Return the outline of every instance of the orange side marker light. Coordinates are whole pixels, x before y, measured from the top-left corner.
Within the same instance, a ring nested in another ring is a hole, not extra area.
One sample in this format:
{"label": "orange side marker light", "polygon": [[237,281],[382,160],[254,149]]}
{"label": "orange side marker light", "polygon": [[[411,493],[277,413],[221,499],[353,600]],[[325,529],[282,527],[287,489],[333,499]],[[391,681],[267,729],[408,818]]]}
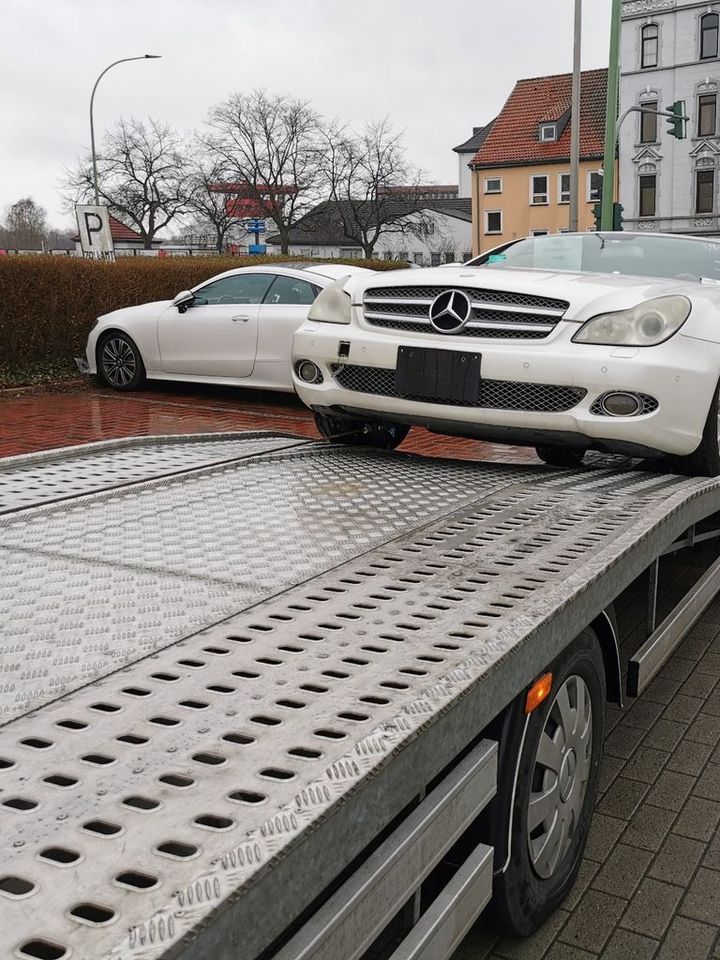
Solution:
{"label": "orange side marker light", "polygon": [[546,673],[533,683],[527,693],[525,707],[525,713],[528,714],[534,711],[548,696],[551,690],[553,677],[552,673]]}

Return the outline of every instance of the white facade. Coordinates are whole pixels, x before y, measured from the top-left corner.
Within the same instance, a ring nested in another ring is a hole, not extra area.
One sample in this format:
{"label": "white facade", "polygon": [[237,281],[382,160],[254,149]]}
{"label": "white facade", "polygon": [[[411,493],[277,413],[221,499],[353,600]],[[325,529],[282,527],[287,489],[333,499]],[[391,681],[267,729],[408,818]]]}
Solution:
{"label": "white facade", "polygon": [[475,151],[471,152],[458,152],[458,196],[462,198],[470,198],[472,195],[472,175],[468,164],[472,161]]}
{"label": "white facade", "polygon": [[[682,99],[689,120],[686,139],[679,140],[669,135],[666,117],[657,117],[656,132],[647,120],[644,133],[639,113],[630,113],[620,132],[620,200],[626,229],[717,235],[720,231],[718,208],[720,126],[718,119],[720,80],[720,49],[715,28],[720,12],[720,2],[698,2],[694,0],[624,0],[622,17],[620,113],[643,104],[656,105],[661,110]],[[702,104],[704,129],[699,125]]]}

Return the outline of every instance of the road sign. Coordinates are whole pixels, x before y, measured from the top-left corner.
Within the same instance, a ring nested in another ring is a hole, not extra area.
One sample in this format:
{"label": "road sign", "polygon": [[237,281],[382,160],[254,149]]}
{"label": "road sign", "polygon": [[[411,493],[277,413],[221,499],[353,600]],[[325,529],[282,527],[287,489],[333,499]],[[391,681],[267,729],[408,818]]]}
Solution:
{"label": "road sign", "polygon": [[246,221],[245,226],[246,230],[251,233],[262,233],[266,232],[266,223],[264,220],[256,219],[251,219]]}
{"label": "road sign", "polygon": [[250,244],[248,248],[249,254],[261,255],[266,253],[266,244]]}
{"label": "road sign", "polygon": [[81,249],[84,258],[115,261],[115,254],[107,205],[76,205],[76,213]]}

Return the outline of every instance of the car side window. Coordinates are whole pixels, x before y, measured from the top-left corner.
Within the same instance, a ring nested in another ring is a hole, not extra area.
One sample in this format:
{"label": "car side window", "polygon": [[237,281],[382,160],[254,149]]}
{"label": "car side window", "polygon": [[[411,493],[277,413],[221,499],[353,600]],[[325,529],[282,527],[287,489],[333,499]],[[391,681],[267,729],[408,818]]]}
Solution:
{"label": "car side window", "polygon": [[194,305],[243,304],[257,304],[261,303],[273,280],[272,274],[240,274],[222,278],[212,281],[195,292]]}
{"label": "car side window", "polygon": [[309,282],[285,276],[276,276],[272,285],[267,292],[263,303],[271,305],[280,304],[311,305],[317,296],[316,288]]}

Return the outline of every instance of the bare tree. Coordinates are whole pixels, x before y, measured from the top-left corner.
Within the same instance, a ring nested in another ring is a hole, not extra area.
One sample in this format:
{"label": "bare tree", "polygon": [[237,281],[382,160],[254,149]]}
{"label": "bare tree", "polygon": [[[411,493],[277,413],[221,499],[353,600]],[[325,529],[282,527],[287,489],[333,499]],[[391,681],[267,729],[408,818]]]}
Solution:
{"label": "bare tree", "polygon": [[[141,235],[146,249],[150,249],[155,236],[174,219],[186,211],[189,185],[189,160],[185,153],[179,136],[171,127],[156,120],[151,120],[146,124],[140,119],[120,119],[114,130],[105,137],[97,162],[99,195],[115,215]],[[92,167],[88,162],[67,175],[65,183],[73,195],[68,198],[70,205],[93,197]]]}
{"label": "bare tree", "polygon": [[401,134],[394,133],[387,119],[367,125],[359,136],[332,124],[324,130],[323,170],[332,198],[337,204],[337,210],[346,238],[362,246],[365,256],[370,258],[380,237],[389,234],[415,233],[423,228],[423,202],[426,192],[421,183],[421,171],[408,162]]}
{"label": "bare tree", "polygon": [[270,95],[261,89],[248,94],[237,93],[212,109],[208,122],[210,129],[210,143],[231,179],[229,186],[232,192],[243,201],[249,215],[259,215],[274,222],[280,238],[281,251],[287,254],[291,227],[320,199],[320,120],[308,103],[288,96]]}
{"label": "bare tree", "polygon": [[229,237],[237,227],[239,222],[237,206],[240,198],[238,192],[234,190],[221,160],[198,143],[197,158],[193,163],[190,173],[188,197],[188,210],[205,229],[213,235],[215,249],[221,253]]}
{"label": "bare tree", "polygon": [[30,197],[25,197],[6,208],[5,219],[0,232],[0,243],[9,248],[30,250],[42,248],[48,232],[46,211]]}

